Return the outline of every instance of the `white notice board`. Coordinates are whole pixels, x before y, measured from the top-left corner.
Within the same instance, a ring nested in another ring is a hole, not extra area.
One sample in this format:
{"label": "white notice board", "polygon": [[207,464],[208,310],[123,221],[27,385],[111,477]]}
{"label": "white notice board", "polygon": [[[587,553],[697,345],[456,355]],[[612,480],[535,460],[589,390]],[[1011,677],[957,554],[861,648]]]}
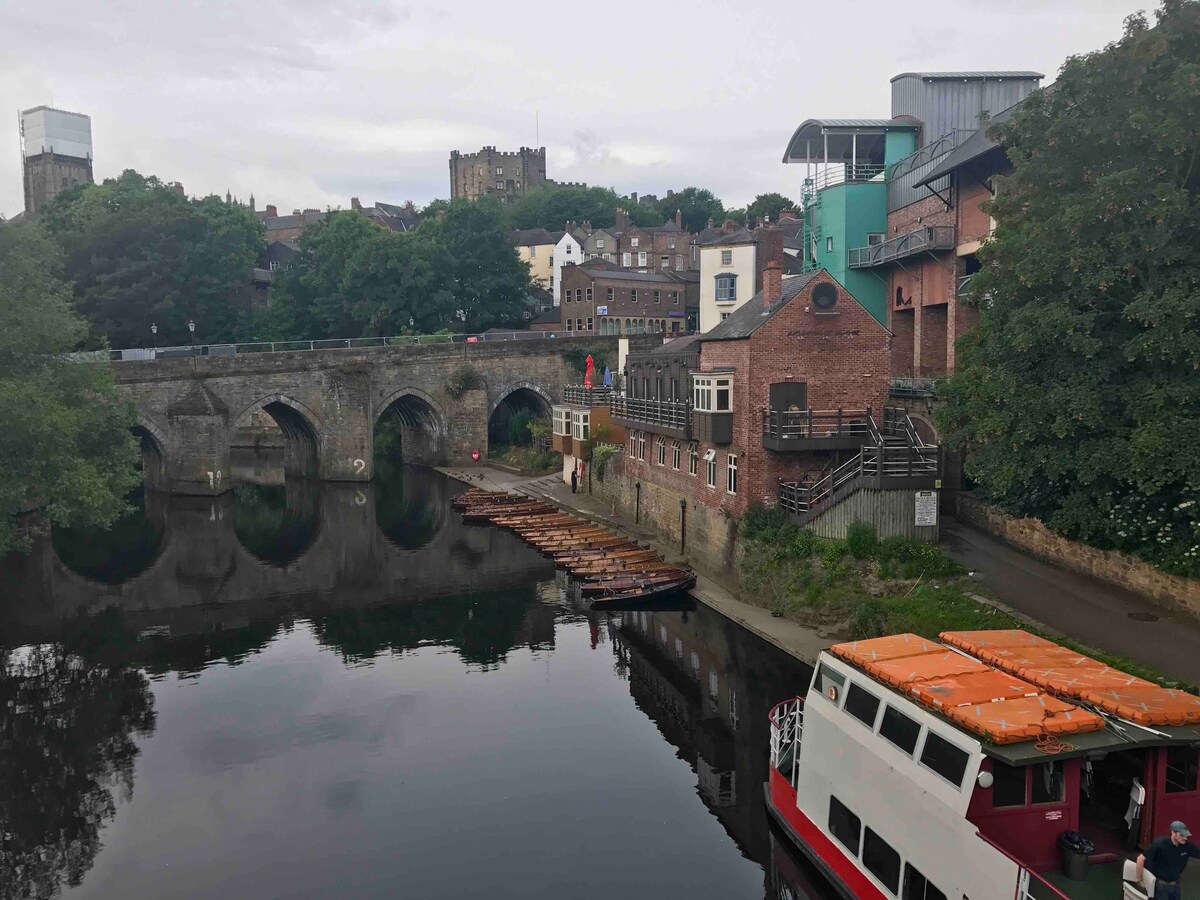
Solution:
{"label": "white notice board", "polygon": [[915,491],[915,525],[919,527],[924,526],[936,526],[938,522],[938,492],[934,490]]}

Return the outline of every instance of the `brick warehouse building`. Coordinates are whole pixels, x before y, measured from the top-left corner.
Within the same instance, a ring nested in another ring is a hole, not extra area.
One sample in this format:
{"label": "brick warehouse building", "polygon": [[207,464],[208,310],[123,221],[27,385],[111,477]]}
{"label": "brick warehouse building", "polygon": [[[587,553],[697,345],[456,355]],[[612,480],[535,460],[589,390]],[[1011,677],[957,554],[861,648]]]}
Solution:
{"label": "brick warehouse building", "polygon": [[658,333],[683,334],[687,329],[686,310],[690,283],[672,272],[650,273],[632,272],[600,265],[563,266],[560,305],[562,312],[562,330],[570,333],[589,332],[605,335]]}

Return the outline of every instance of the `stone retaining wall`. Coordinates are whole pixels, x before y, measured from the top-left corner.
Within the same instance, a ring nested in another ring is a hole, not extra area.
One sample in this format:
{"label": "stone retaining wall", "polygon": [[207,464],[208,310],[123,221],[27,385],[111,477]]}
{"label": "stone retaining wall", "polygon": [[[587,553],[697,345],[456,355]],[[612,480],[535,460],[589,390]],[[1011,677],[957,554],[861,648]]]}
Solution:
{"label": "stone retaining wall", "polygon": [[1166,606],[1176,608],[1200,617],[1200,581],[1168,574],[1137,558],[1115,551],[1101,550],[1056,534],[1036,519],[1012,517],[967,494],[959,494],[957,506],[957,519],[987,532],[1038,557],[1130,589]]}

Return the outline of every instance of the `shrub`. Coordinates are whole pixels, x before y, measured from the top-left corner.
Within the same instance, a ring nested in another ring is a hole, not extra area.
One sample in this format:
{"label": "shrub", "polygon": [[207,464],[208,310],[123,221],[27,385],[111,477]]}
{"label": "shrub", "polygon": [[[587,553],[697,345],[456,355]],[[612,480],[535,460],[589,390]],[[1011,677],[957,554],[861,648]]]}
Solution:
{"label": "shrub", "polygon": [[907,578],[927,577],[932,578],[948,578],[964,574],[965,569],[936,546],[903,537],[890,537],[880,542],[875,555],[881,565],[881,575],[884,570],[894,572],[897,567],[902,577]]}
{"label": "shrub", "polygon": [[592,472],[599,481],[603,482],[605,478],[605,474],[609,463],[618,450],[615,446],[608,444],[600,444],[592,448],[591,453],[591,458]]}
{"label": "shrub", "polygon": [[852,557],[859,559],[874,558],[879,544],[879,540],[875,527],[867,523],[857,521],[847,526],[846,539],[846,548]]}
{"label": "shrub", "polygon": [[527,409],[521,409],[510,419],[508,427],[508,440],[510,445],[523,446],[531,442],[532,437],[530,425],[533,419],[532,413]]}
{"label": "shrub", "polygon": [[447,394],[455,399],[459,399],[467,391],[477,387],[479,379],[477,371],[469,364],[464,363],[455,369],[448,377],[444,387]]}
{"label": "shrub", "polygon": [[772,541],[777,538],[782,527],[787,524],[786,515],[782,509],[776,508],[768,508],[760,504],[754,504],[748,508],[741,520],[741,531],[743,536],[750,540],[761,540]]}

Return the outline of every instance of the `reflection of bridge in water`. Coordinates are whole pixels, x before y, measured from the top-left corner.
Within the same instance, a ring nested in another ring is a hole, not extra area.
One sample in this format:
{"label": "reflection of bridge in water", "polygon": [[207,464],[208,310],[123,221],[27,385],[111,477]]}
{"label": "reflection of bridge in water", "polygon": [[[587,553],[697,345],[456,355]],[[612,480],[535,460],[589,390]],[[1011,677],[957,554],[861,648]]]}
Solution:
{"label": "reflection of bridge in water", "polygon": [[333,484],[289,479],[284,485],[244,485],[232,494],[209,498],[183,498],[147,492],[145,516],[116,530],[130,545],[105,549],[102,536],[69,536],[41,542],[29,557],[9,560],[10,570],[0,576],[13,590],[2,612],[6,637],[20,642],[44,639],[65,618],[116,607],[130,624],[168,625],[174,635],[238,627],[284,614],[306,614],[502,589],[553,576],[553,565],[506,531],[464,525],[448,508],[455,488],[449,480],[429,470],[406,468],[369,484]]}

